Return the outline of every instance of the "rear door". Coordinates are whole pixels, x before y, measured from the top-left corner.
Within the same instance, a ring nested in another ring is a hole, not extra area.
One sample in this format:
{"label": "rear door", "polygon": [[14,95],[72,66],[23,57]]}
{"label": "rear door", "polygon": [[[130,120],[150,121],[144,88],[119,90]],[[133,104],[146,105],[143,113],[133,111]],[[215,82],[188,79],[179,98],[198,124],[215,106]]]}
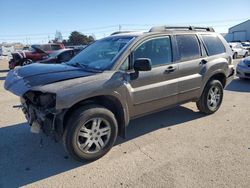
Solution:
{"label": "rear door", "polygon": [[202,85],[202,71],[204,68],[206,63],[207,63],[205,55],[205,50],[201,47],[200,42],[198,38],[195,34],[185,34],[181,35],[175,35],[178,52],[179,66],[180,77],[179,82],[179,89],[178,102],[183,102],[191,99],[196,98],[199,96],[201,87]]}
{"label": "rear door", "polygon": [[178,84],[178,65],[173,62],[172,49],[171,40],[170,36],[165,36],[163,37],[159,37],[147,40],[138,45],[131,55],[133,57],[132,62],[138,58],[147,58],[151,59],[152,65],[152,70],[145,72],[139,72],[139,75],[137,79],[131,80],[127,83],[127,87],[130,95],[127,100],[131,100],[130,102],[132,111],[131,112],[131,116],[137,116],[141,114],[153,111],[175,103],[177,102]]}

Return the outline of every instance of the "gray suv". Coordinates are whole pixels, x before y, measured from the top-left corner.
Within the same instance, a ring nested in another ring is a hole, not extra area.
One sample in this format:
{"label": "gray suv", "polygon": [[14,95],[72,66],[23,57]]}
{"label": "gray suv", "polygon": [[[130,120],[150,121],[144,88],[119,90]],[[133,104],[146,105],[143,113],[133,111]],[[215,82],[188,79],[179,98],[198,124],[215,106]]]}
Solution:
{"label": "gray suv", "polygon": [[126,133],[126,127],[132,119],[177,105],[192,101],[196,102],[198,109],[205,114],[211,114],[217,111],[222,103],[223,95],[223,88],[233,79],[234,71],[231,50],[226,41],[211,28],[193,27],[163,27],[154,27],[148,32],[117,32],[90,45],[68,62],[60,64],[33,64],[10,71],[5,82],[5,88],[21,98],[21,107],[31,127],[31,131],[39,133],[41,131],[58,139],[62,138],[65,147],[71,156],[78,160],[95,160],[106,154],[113,146],[118,135],[124,137]]}

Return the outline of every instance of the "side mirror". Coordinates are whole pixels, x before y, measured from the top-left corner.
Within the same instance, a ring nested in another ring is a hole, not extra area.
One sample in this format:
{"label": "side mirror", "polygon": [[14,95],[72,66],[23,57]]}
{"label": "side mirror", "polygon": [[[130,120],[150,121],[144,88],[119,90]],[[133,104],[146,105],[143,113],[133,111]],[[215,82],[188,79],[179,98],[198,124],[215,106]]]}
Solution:
{"label": "side mirror", "polygon": [[136,72],[143,71],[150,71],[152,68],[151,64],[151,60],[147,58],[139,58],[135,60],[134,63],[134,69]]}
{"label": "side mirror", "polygon": [[134,68],[135,72],[130,74],[130,79],[133,80],[137,79],[139,75],[139,71],[150,71],[152,68],[151,63],[151,59],[145,58],[139,58],[135,60],[134,63]]}

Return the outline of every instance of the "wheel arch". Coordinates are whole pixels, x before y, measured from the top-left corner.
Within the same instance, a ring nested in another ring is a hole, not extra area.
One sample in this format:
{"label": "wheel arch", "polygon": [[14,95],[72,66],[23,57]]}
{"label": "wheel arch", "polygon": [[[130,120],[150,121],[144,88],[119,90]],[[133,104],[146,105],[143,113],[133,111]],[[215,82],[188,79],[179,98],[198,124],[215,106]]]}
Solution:
{"label": "wheel arch", "polygon": [[212,80],[216,80],[220,81],[223,87],[223,89],[226,85],[226,81],[227,77],[226,77],[225,73],[224,73],[220,71],[219,72],[215,72],[213,75],[208,78],[203,86],[202,91],[203,92],[207,84],[208,83]]}
{"label": "wheel arch", "polygon": [[78,102],[65,111],[63,118],[63,127],[60,128],[64,131],[67,121],[71,115],[75,110],[81,106],[89,105],[91,104],[95,104],[103,106],[108,109],[114,114],[118,124],[118,133],[121,137],[125,138],[126,134],[126,124],[127,126],[129,120],[128,117],[128,113],[119,99],[113,96],[107,95],[101,95],[99,96],[91,97]]}

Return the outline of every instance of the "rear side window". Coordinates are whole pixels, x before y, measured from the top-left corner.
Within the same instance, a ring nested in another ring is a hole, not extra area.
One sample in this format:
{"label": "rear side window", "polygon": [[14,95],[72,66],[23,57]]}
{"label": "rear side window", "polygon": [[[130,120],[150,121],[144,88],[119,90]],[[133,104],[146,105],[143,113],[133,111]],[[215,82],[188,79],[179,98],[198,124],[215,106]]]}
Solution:
{"label": "rear side window", "polygon": [[205,46],[207,50],[207,52],[209,56],[223,53],[225,52],[225,48],[222,42],[221,41],[218,37],[219,36],[209,35],[202,35],[202,38],[205,44]]}
{"label": "rear side window", "polygon": [[196,36],[197,35],[177,35],[176,37],[178,48],[179,53],[180,57],[180,60],[183,61],[189,60],[201,57],[201,54],[199,42]]}

